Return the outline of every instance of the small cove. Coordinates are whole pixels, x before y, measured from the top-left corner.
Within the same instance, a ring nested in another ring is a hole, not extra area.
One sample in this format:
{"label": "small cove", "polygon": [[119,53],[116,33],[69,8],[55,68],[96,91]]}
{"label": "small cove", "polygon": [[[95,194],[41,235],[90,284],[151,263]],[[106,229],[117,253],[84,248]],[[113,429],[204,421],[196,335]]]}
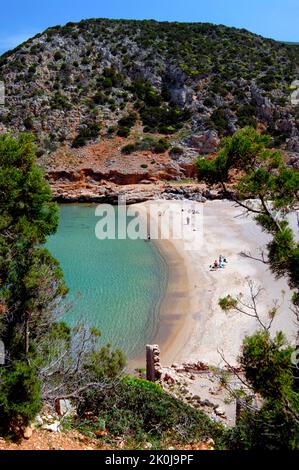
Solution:
{"label": "small cove", "polygon": [[140,355],[144,350],[145,344],[153,339],[158,331],[160,306],[165,293],[167,284],[167,266],[160,253],[153,243],[142,240],[98,240],[95,235],[95,227],[98,219],[95,215],[96,204],[67,204],[60,206],[60,221],[57,233],[49,238],[47,246],[50,251],[59,261],[64,272],[67,285],[71,289],[67,299],[71,304],[71,309],[64,314],[63,319],[72,326],[79,321],[90,326],[95,326],[102,331],[102,344],[110,343],[112,347],[118,347],[131,359]]}

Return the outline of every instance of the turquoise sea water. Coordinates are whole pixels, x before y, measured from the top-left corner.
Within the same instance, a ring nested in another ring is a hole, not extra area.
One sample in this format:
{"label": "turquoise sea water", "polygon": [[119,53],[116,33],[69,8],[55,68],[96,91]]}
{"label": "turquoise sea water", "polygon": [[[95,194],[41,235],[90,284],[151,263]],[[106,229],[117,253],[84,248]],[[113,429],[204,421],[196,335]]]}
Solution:
{"label": "turquoise sea water", "polygon": [[102,341],[121,348],[129,358],[133,358],[143,351],[146,343],[152,339],[157,328],[159,317],[159,306],[165,290],[167,279],[167,267],[154,245],[143,240],[98,240],[95,235],[95,227],[98,219],[95,215],[95,205],[72,205],[60,205],[60,225],[57,233],[48,240],[48,247],[51,252],[60,262],[65,275],[66,282],[70,289],[69,299],[72,305],[71,310],[64,314],[64,318],[68,323],[73,324],[79,320],[89,325],[98,327],[102,332]]}

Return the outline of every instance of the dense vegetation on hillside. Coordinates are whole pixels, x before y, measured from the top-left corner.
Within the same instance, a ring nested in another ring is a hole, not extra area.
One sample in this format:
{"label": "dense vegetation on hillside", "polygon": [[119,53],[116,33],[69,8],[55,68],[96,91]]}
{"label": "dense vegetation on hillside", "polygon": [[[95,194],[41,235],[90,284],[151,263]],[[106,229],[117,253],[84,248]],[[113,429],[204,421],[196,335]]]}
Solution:
{"label": "dense vegetation on hillside", "polygon": [[117,134],[126,138],[137,121],[141,123],[145,133],[160,133],[180,136],[179,131],[184,128],[184,136],[214,128],[220,135],[231,134],[239,127],[263,123],[275,138],[278,145],[288,137],[297,135],[296,110],[289,107],[290,85],[296,77],[299,53],[299,47],[279,43],[242,30],[209,24],[163,23],[149,21],[92,19],[50,28],[0,58],[0,78],[6,83],[6,107],[0,110],[0,124],[4,129],[29,130],[37,134],[39,141],[39,153],[50,152],[65,142],[78,147],[103,135]]}

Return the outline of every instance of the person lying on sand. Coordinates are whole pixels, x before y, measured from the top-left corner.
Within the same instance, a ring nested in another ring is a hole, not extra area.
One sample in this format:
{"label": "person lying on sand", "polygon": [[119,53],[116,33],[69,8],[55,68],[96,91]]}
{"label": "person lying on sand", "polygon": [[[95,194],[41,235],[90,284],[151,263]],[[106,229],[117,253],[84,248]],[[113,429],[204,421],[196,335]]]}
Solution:
{"label": "person lying on sand", "polygon": [[219,257],[219,265],[225,263],[227,263],[227,261],[226,257],[225,257],[221,255]]}
{"label": "person lying on sand", "polygon": [[215,270],[219,268],[221,269],[225,268],[225,263],[227,263],[227,259],[221,255],[219,257],[219,262],[216,260],[215,260],[213,265],[210,265],[210,269]]}
{"label": "person lying on sand", "polygon": [[210,265],[210,269],[213,269],[214,270],[218,268],[218,262],[216,259],[212,265]]}

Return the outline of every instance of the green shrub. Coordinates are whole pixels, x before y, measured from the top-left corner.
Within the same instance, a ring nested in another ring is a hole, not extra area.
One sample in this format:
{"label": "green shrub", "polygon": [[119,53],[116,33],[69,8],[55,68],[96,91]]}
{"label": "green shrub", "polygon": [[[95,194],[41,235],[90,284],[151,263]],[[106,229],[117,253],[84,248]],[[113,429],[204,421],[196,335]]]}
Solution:
{"label": "green shrub", "polygon": [[120,127],[117,132],[117,134],[118,136],[127,138],[130,134],[130,129],[125,127]]}
{"label": "green shrub", "polygon": [[[56,109],[69,110],[71,109],[71,105],[67,97],[63,95],[59,92],[56,92],[52,98],[50,102],[50,105],[52,109]],[[59,84],[57,84],[58,86],[59,89]]]}
{"label": "green shrub", "polygon": [[85,135],[79,133],[74,139],[72,142],[72,146],[73,148],[77,148],[85,146],[87,142],[87,139]]}
{"label": "green shrub", "polygon": [[126,155],[130,154],[134,152],[136,148],[134,144],[129,144],[125,146],[124,146],[121,151],[122,153]]}
{"label": "green shrub", "polygon": [[31,47],[29,51],[30,51],[30,54],[36,54],[41,48],[42,47],[41,44],[36,44],[32,46]]}
{"label": "green shrub", "polygon": [[179,147],[175,147],[177,146],[171,148],[169,153],[171,154],[169,155],[177,156],[182,155],[184,152],[183,148]]}
{"label": "green shrub", "polygon": [[28,74],[30,75],[34,75],[36,71],[37,65],[38,64],[32,64],[28,69]]}
{"label": "green shrub", "polygon": [[157,107],[147,106],[143,106],[140,110],[140,115],[143,123],[145,127],[165,134],[171,134],[175,132],[182,127],[182,123],[190,118],[190,111],[181,109],[177,107],[173,106],[165,106]]}
{"label": "green shrub", "polygon": [[107,98],[105,94],[101,92],[96,92],[96,93],[92,98],[94,104],[99,105],[103,105],[107,102]]}
{"label": "green shrub", "polygon": [[222,134],[227,130],[228,122],[226,117],[226,113],[224,108],[219,108],[214,111],[213,112],[210,119],[212,123],[216,129],[220,134]]}
{"label": "green shrub", "polygon": [[112,88],[113,84],[112,80],[110,79],[112,78],[105,78],[102,82],[102,84],[104,88],[108,89]]}
{"label": "green shrub", "polygon": [[26,130],[31,130],[33,127],[33,120],[31,116],[29,116],[25,118],[23,122],[24,126],[25,126]]}
{"label": "green shrub", "polygon": [[0,415],[2,422],[4,425],[21,419],[24,424],[28,424],[37,414],[41,408],[41,403],[40,384],[36,370],[25,362],[19,362],[14,363],[10,368],[0,368],[0,401],[1,405],[0,410]]}
{"label": "green shrub", "polygon": [[205,98],[203,102],[204,106],[208,107],[209,108],[213,107],[214,105],[214,100],[210,97],[206,97],[208,98]]}
{"label": "green shrub", "polygon": [[116,128],[112,126],[107,128],[107,133],[108,135],[112,135],[114,132],[115,134]]}
{"label": "green shrub", "polygon": [[95,429],[99,426],[98,421],[86,422],[83,418],[86,412],[92,412],[95,416],[99,416],[105,422],[110,435],[133,439],[139,442],[150,441],[161,441],[170,437],[175,440],[186,443],[196,440],[200,440],[208,436],[214,439],[220,448],[223,444],[224,432],[221,426],[212,422],[206,415],[164,392],[160,385],[141,379],[126,377],[106,391],[97,390],[92,392],[87,391],[85,396],[79,407],[79,416],[77,420],[78,427],[82,423],[88,424],[88,429]]}
{"label": "green shrub", "polygon": [[239,108],[237,113],[238,119],[238,123],[240,127],[244,127],[248,126],[251,127],[256,128],[257,122],[257,120],[255,116],[256,112],[256,110],[255,106],[251,105],[244,105]]}
{"label": "green shrub", "polygon": [[159,132],[163,134],[169,135],[174,133],[182,127],[181,124],[176,124],[175,126],[171,125],[161,125],[158,129]]}
{"label": "green shrub", "polygon": [[135,124],[137,120],[137,114],[135,113],[129,113],[129,114],[121,118],[118,122],[119,127],[132,128]]}
{"label": "green shrub", "polygon": [[153,133],[155,132],[155,128],[148,126],[144,126],[143,131],[145,133]]}
{"label": "green shrub", "polygon": [[91,121],[88,121],[84,123],[84,127],[80,128],[80,129],[77,135],[74,139],[72,143],[72,147],[75,148],[81,147],[85,145],[88,140],[97,138],[101,129],[101,125],[99,123]]}
{"label": "green shrub", "polygon": [[60,52],[62,51],[56,51],[54,54],[54,60],[57,61],[61,60],[63,57],[62,53]]}
{"label": "green shrub", "polygon": [[123,147],[122,149],[122,153],[127,154],[129,154],[135,151],[141,150],[149,150],[155,153],[163,153],[168,149],[170,145],[166,139],[160,139],[158,140],[152,137],[146,137],[142,139],[141,139],[133,144],[129,144]]}
{"label": "green shrub", "polygon": [[113,68],[107,68],[103,70],[103,76],[99,77],[98,81],[103,87],[107,89],[111,89],[113,87],[120,86],[123,80],[122,76],[116,72],[117,71]]}
{"label": "green shrub", "polygon": [[130,129],[133,127],[137,120],[137,114],[135,113],[130,113],[125,116],[122,117],[118,122],[118,128],[117,135],[123,137],[128,137],[130,134]]}
{"label": "green shrub", "polygon": [[170,146],[166,139],[159,139],[159,141],[154,145],[153,149],[154,153],[164,153],[167,149],[168,151],[169,146]]}
{"label": "green shrub", "polygon": [[213,93],[218,94],[222,96],[225,96],[227,93],[227,91],[223,82],[220,78],[221,77],[215,77],[212,82],[210,88],[210,89]]}
{"label": "green shrub", "polygon": [[244,369],[246,378],[255,392],[263,398],[263,405],[258,411],[251,408],[243,410],[241,417],[237,425],[230,433],[230,446],[235,449],[249,450],[299,450],[299,427],[297,418],[299,407],[299,399],[298,388],[292,367],[291,357],[293,350],[287,343],[282,333],[277,333],[275,339],[271,338],[268,332],[262,331],[250,337],[246,337],[243,344],[241,363]]}
{"label": "green shrub", "polygon": [[158,107],[160,106],[162,102],[162,98],[161,97],[158,93],[149,83],[142,79],[141,79],[134,81],[130,87],[130,90],[140,102],[144,102],[145,105],[150,106]]}

